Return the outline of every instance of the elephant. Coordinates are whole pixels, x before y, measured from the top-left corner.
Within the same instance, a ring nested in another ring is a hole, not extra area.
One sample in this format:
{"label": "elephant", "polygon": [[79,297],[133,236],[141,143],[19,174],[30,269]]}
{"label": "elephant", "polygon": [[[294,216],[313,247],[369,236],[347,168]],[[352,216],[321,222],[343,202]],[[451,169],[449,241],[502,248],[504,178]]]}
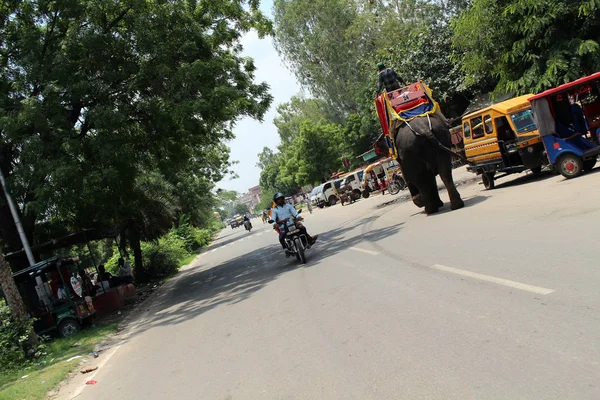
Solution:
{"label": "elephant", "polygon": [[[452,211],[464,207],[464,203],[454,183],[452,175],[452,160],[450,152],[451,137],[447,122],[435,116],[425,116],[416,118],[410,121],[409,125],[405,123],[397,124],[391,132],[392,138],[396,144],[400,165],[414,204],[419,208],[424,207],[426,214],[436,213],[443,204],[439,196],[436,180],[436,175],[440,175],[449,195]],[[375,145],[380,148],[387,148],[383,134]]]}

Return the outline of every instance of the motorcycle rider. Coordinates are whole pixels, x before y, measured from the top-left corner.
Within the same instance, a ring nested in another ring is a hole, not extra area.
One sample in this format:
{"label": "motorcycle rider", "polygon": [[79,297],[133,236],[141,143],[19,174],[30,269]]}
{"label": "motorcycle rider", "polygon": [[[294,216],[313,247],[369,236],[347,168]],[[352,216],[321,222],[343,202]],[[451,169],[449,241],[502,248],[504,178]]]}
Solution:
{"label": "motorcycle rider", "polygon": [[247,215],[244,215],[243,220],[243,221],[244,228],[245,226],[247,230],[248,228],[246,224],[247,222],[250,226],[250,227],[252,226],[249,218]]}
{"label": "motorcycle rider", "polygon": [[[272,208],[272,215],[271,217],[275,226],[279,226],[279,241],[285,251],[286,249],[285,240],[286,234],[284,225],[287,220],[293,217],[299,219],[297,210],[290,204],[285,202],[285,196],[281,193],[276,193],[273,199],[276,206]],[[311,236],[307,233],[305,226],[300,226],[299,229],[302,234],[306,235],[310,245],[313,245],[316,241],[319,235]]]}

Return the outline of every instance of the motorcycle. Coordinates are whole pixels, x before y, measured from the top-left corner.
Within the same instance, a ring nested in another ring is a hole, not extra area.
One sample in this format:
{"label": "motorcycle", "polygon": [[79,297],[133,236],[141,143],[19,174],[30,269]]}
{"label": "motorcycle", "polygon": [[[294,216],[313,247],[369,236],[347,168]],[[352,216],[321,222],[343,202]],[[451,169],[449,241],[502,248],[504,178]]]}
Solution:
{"label": "motorcycle", "polygon": [[252,228],[252,225],[250,221],[248,220],[247,219],[244,223],[244,226],[247,231],[250,232]]}
{"label": "motorcycle", "polygon": [[[301,233],[300,230],[302,218],[301,217],[295,218],[292,217],[286,221],[283,225],[286,235],[285,239],[286,251],[286,257],[295,255],[297,260],[305,264],[306,260],[305,250],[312,248],[306,235]],[[273,220],[269,220],[269,223],[273,223]],[[297,213],[301,213],[300,209]]]}
{"label": "motorcycle", "polygon": [[397,194],[402,190],[406,189],[407,185],[403,177],[396,173],[394,173],[390,182],[387,189],[391,195],[395,195]]}
{"label": "motorcycle", "polygon": [[339,189],[339,196],[342,206],[346,203],[352,204],[356,200],[360,199],[361,195],[360,191],[352,189],[353,188],[349,185]]}

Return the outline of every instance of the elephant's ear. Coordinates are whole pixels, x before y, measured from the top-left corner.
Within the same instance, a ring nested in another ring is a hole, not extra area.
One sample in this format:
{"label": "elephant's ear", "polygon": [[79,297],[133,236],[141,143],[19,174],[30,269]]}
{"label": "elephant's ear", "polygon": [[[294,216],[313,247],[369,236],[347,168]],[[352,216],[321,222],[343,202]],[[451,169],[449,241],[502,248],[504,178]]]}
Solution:
{"label": "elephant's ear", "polygon": [[382,134],[373,145],[373,148],[375,152],[378,156],[388,156],[389,154],[389,149],[387,145],[385,140],[385,136]]}

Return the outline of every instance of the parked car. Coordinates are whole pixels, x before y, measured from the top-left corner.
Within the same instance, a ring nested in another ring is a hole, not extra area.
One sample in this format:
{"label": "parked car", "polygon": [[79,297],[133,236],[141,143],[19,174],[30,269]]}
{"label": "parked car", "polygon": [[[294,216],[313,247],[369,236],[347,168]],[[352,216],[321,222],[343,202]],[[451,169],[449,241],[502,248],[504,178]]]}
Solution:
{"label": "parked car", "polygon": [[321,205],[320,194],[322,193],[323,185],[317,186],[319,187],[314,188],[311,194],[310,200],[311,202],[314,206],[323,207],[323,205]]}
{"label": "parked car", "polygon": [[360,198],[364,189],[361,183],[363,179],[364,174],[364,170],[359,170],[361,171],[356,171],[344,177],[340,185],[340,192],[342,191],[347,192],[351,192],[354,200]]}
{"label": "parked car", "polygon": [[317,206],[321,208],[325,206],[332,206],[336,204],[339,200],[338,195],[338,189],[340,188],[343,178],[339,179],[333,180],[327,182],[323,184],[322,189],[317,195],[318,202]]}

